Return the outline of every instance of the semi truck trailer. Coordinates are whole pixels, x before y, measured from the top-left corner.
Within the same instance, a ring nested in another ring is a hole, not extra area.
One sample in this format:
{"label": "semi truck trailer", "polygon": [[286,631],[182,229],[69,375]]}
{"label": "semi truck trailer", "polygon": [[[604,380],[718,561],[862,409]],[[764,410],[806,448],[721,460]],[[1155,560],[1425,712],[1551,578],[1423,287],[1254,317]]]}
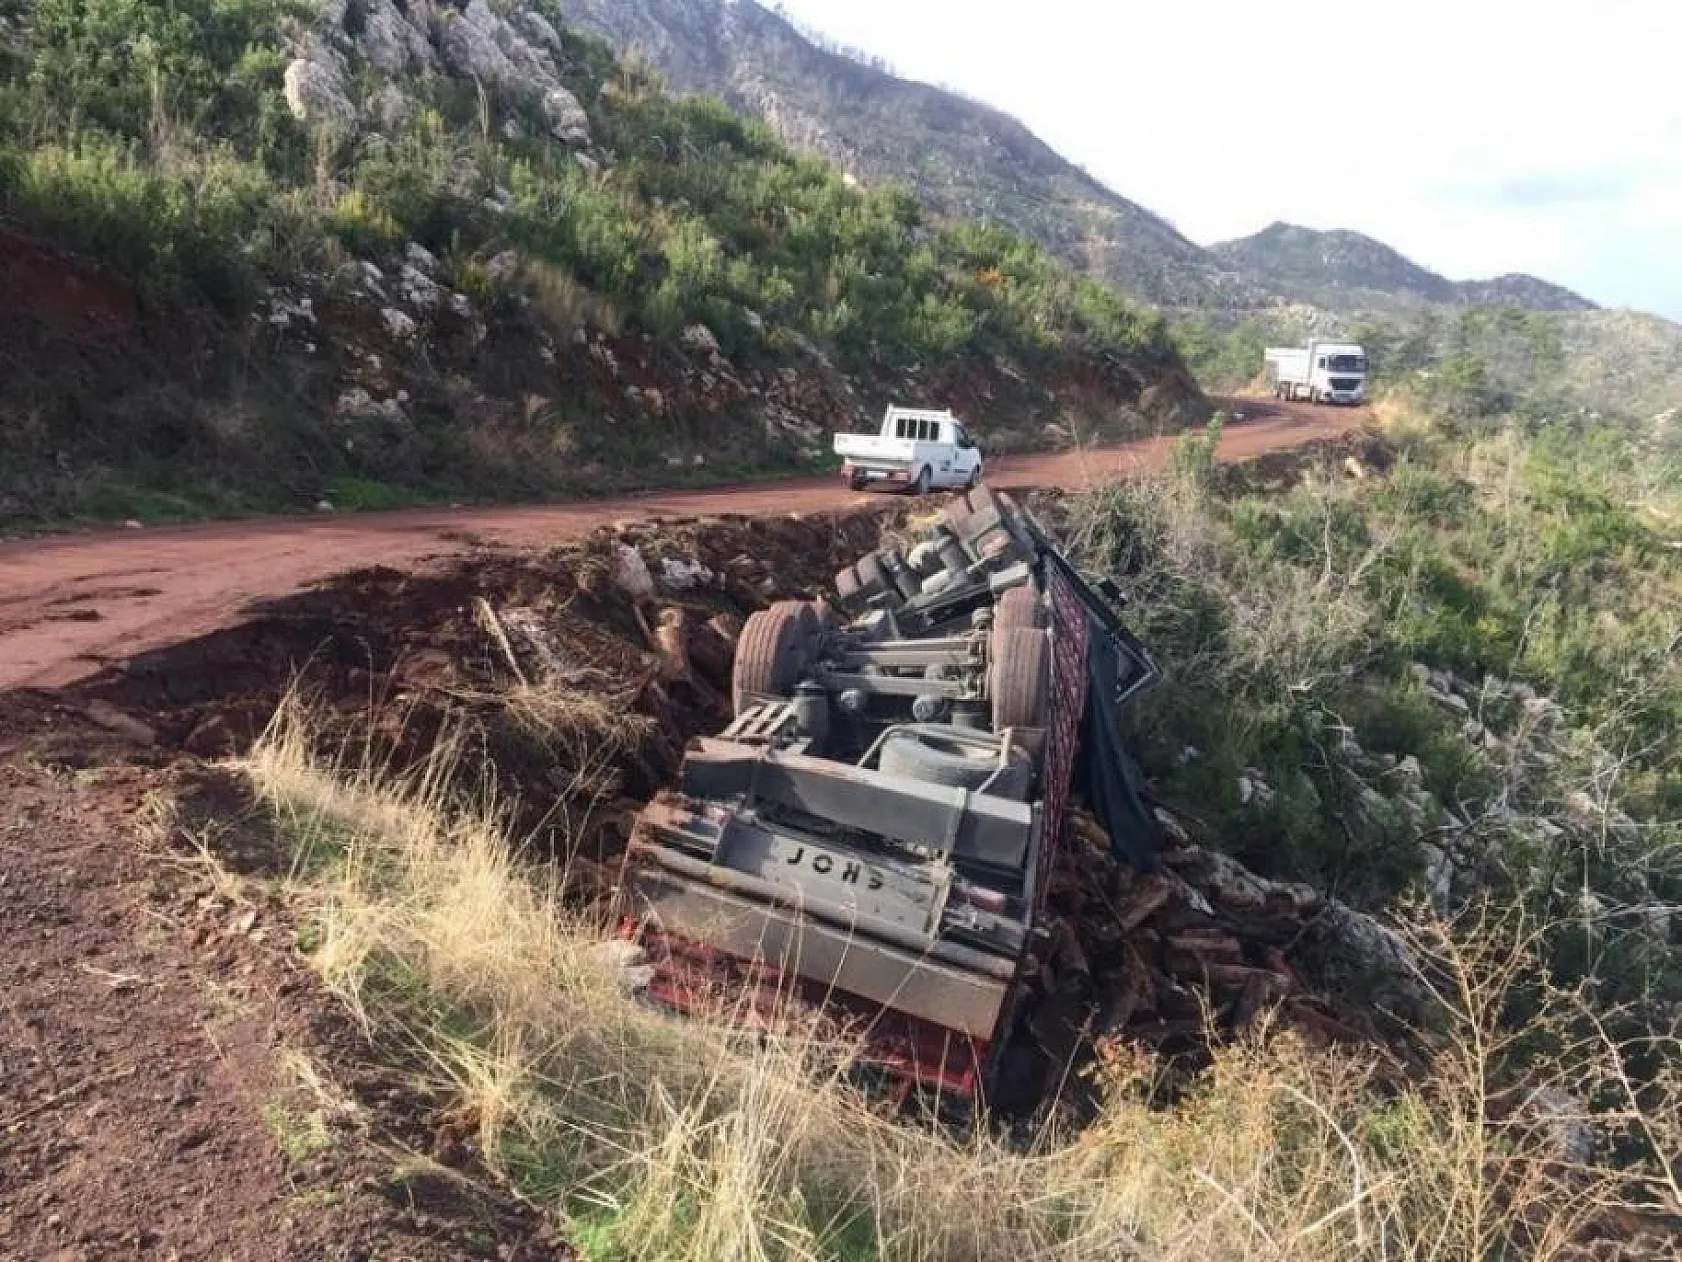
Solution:
{"label": "semi truck trailer", "polygon": [[1368,363],[1364,349],[1357,343],[1311,339],[1306,348],[1267,348],[1264,353],[1268,382],[1275,398],[1290,400],[1307,399],[1314,403],[1359,404],[1366,400]]}

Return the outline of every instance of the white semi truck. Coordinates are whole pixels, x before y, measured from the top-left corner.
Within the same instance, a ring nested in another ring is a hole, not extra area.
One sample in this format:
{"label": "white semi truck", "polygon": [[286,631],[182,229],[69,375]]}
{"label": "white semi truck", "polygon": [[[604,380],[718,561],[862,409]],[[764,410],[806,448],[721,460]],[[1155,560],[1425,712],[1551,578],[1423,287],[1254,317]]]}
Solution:
{"label": "white semi truck", "polygon": [[1356,343],[1311,339],[1306,348],[1267,348],[1264,353],[1268,381],[1275,398],[1293,400],[1305,398],[1315,403],[1360,404],[1366,400],[1368,362],[1364,349]]}

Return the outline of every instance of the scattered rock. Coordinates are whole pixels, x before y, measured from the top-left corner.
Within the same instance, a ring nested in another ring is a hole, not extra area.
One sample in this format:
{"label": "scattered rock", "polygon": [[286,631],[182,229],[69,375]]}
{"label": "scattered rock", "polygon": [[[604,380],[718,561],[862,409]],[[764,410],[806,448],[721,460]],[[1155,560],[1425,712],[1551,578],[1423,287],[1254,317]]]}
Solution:
{"label": "scattered rock", "polygon": [[716,577],[710,569],[697,560],[671,557],[666,557],[661,560],[661,583],[671,591],[688,592],[698,587],[711,585]]}
{"label": "scattered rock", "polygon": [[417,242],[410,241],[405,246],[405,259],[410,265],[429,276],[437,271],[440,265],[436,256]]}
{"label": "scattered rock", "polygon": [[1424,781],[1424,773],[1418,758],[1410,754],[1400,760],[1390,773],[1398,777],[1411,787],[1418,788],[1422,786]]}
{"label": "scattered rock", "polygon": [[423,311],[433,310],[443,301],[444,290],[420,269],[413,264],[405,264],[399,274],[399,293],[402,300],[410,307]]}
{"label": "scattered rock", "polygon": [[492,282],[505,283],[513,279],[520,271],[520,258],[517,252],[510,250],[505,250],[492,257],[485,265],[485,274]]}
{"label": "scattered rock", "polygon": [[697,323],[689,326],[683,330],[681,337],[682,344],[689,349],[710,355],[720,354],[720,345],[714,333],[706,325]]}
{"label": "scattered rock", "polygon": [[556,86],[548,89],[543,96],[542,107],[551,135],[569,147],[579,149],[589,146],[592,140],[588,115],[573,94],[563,87]]}
{"label": "scattered rock", "polygon": [[416,321],[405,313],[395,308],[386,308],[381,311],[381,317],[389,334],[396,339],[405,340],[413,336],[418,328]]}
{"label": "scattered rock", "polygon": [[650,600],[655,596],[655,583],[645,560],[637,549],[626,544],[616,544],[614,550],[612,569],[612,581],[633,600],[640,602]]}
{"label": "scattered rock", "polygon": [[1433,701],[1460,715],[1469,715],[1471,708],[1467,700],[1456,693],[1430,689],[1427,694]]}
{"label": "scattered rock", "polygon": [[1272,804],[1275,799],[1274,791],[1262,777],[1260,772],[1247,768],[1237,781],[1237,790],[1241,804],[1264,808]]}
{"label": "scattered rock", "polygon": [[270,295],[269,306],[265,319],[270,326],[282,329],[290,328],[295,320],[312,325],[316,319],[312,299],[308,296],[302,296],[294,300],[281,293]]}
{"label": "scattered rock", "polygon": [[385,277],[381,269],[370,261],[358,259],[349,264],[339,274],[344,282],[381,301],[385,299],[384,283]]}
{"label": "scattered rock", "polygon": [[336,67],[321,62],[298,59],[289,64],[284,73],[284,97],[294,117],[310,125],[331,131],[347,132],[354,131],[358,111],[350,99],[344,77]]}

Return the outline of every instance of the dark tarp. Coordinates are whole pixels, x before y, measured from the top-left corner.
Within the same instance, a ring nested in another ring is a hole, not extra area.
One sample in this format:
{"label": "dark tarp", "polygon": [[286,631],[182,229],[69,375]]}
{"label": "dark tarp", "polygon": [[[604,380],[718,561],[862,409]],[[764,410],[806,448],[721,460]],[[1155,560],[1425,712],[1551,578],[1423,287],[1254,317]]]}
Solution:
{"label": "dark tarp", "polygon": [[1114,702],[1125,674],[1133,674],[1135,665],[1125,658],[1121,644],[1094,618],[1088,656],[1088,691],[1076,779],[1083,789],[1090,809],[1111,838],[1112,853],[1142,871],[1156,871],[1163,838],[1162,828],[1144,798],[1143,776],[1123,745]]}

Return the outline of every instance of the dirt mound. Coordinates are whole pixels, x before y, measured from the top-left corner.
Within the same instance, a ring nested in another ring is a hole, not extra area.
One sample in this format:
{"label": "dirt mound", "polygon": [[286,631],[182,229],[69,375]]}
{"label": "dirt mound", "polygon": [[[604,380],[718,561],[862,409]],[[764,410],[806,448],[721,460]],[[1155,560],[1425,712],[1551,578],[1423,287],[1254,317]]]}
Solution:
{"label": "dirt mound", "polygon": [[[245,749],[294,690],[318,712],[323,737],[362,746],[372,733],[374,754],[403,765],[426,756],[446,724],[471,726],[497,780],[526,803],[524,822],[540,830],[555,801],[572,798],[597,802],[648,796],[669,777],[689,735],[716,725],[725,714],[734,631],[746,614],[785,594],[816,595],[845,560],[868,548],[896,510],[879,505],[846,515],[752,521],[741,517],[603,528],[579,545],[538,555],[483,551],[411,571],[377,567],[359,570],[299,594],[259,605],[233,627],[131,659],[59,694],[110,738],[153,749],[158,762],[174,751],[213,758]],[[599,723],[612,716],[615,739],[603,743]]]}

